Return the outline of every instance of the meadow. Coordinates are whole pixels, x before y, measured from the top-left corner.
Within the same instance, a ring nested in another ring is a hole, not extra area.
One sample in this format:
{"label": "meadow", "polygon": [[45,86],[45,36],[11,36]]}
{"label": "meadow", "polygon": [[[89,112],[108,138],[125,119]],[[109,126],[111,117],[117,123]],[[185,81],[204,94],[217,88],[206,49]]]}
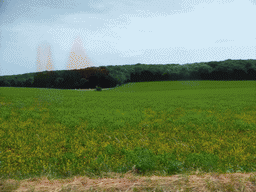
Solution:
{"label": "meadow", "polygon": [[68,178],[75,176],[99,177],[108,172],[125,173],[136,168],[137,175],[148,176],[154,175],[163,176],[169,176],[180,173],[189,173],[197,169],[206,173],[211,172],[223,173],[256,172],[256,81],[163,81],[161,82],[149,82],[129,83],[113,89],[101,91],[88,91],[28,88],[0,87],[0,178],[23,179],[46,176],[50,178]]}

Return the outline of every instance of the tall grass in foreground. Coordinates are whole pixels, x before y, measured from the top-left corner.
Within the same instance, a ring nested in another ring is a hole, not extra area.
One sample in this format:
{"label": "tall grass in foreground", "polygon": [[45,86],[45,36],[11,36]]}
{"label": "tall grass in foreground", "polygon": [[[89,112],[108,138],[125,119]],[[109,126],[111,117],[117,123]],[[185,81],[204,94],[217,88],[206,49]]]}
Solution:
{"label": "tall grass in foreground", "polygon": [[139,173],[146,175],[169,175],[177,173],[186,172],[199,168],[206,172],[255,172],[256,164],[256,81],[171,81],[169,82],[160,82],[140,83],[124,85],[113,90],[86,92],[71,90],[63,90],[27,88],[0,88],[0,177],[19,179],[45,175],[57,178],[70,177],[74,175],[98,176],[102,172],[127,172],[135,165]]}

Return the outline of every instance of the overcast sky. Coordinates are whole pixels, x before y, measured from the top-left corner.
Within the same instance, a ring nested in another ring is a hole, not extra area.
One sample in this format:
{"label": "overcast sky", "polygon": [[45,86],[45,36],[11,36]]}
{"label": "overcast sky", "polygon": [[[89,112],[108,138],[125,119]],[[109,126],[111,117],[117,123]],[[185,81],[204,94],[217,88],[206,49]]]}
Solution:
{"label": "overcast sky", "polygon": [[38,46],[46,43],[50,45],[54,70],[66,70],[70,54],[78,44],[74,45],[75,38],[79,37],[86,56],[90,58],[91,66],[120,65],[141,63],[146,64],[183,64],[199,62],[220,61],[231,59],[256,59],[256,27],[255,23],[256,13],[256,0],[154,0],[54,0],[0,0],[0,75],[12,75],[36,72],[37,68]]}

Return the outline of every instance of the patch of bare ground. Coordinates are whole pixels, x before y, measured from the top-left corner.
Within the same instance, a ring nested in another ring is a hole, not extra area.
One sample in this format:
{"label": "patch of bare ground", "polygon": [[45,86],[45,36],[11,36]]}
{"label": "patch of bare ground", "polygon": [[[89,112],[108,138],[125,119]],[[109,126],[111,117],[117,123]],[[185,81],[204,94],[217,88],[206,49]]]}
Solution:
{"label": "patch of bare ground", "polygon": [[133,169],[125,174],[117,173],[106,173],[100,178],[91,178],[84,176],[78,176],[66,179],[49,179],[46,177],[25,179],[20,181],[8,179],[8,180],[0,180],[0,191],[31,192],[31,191],[42,192],[42,191],[47,192],[54,191],[56,192],[79,191],[127,191],[173,191],[177,192],[182,191],[196,191],[200,192],[223,191],[256,191],[256,184],[255,174],[251,173],[231,173],[227,174],[209,173],[205,173],[197,171],[186,174],[181,174],[169,176],[139,176],[137,170]]}

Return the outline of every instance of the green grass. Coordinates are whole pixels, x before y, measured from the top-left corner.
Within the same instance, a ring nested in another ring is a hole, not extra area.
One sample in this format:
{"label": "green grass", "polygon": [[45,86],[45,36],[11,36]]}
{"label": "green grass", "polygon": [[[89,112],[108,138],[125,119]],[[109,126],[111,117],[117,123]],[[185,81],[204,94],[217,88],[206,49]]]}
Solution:
{"label": "green grass", "polygon": [[51,178],[65,178],[75,175],[100,176],[102,172],[113,172],[126,173],[135,165],[141,175],[171,175],[177,173],[184,173],[199,168],[206,172],[254,172],[256,167],[256,81],[168,81],[160,82],[131,83],[110,90],[102,91],[86,91],[26,88],[0,87],[0,178],[23,179],[45,175]]}

